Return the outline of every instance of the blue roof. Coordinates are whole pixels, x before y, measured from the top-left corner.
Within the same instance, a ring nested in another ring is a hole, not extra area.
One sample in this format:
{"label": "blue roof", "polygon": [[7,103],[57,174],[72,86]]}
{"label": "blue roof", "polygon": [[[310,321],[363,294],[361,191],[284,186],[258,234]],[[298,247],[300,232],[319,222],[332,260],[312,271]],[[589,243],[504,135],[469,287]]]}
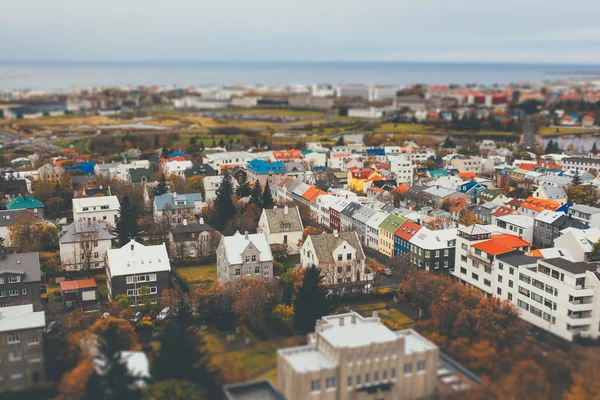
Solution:
{"label": "blue roof", "polygon": [[263,160],[257,159],[253,159],[247,164],[247,168],[258,174],[275,173],[285,173],[286,171],[284,163],[280,161],[276,162],[269,163]]}
{"label": "blue roof", "polygon": [[372,149],[367,149],[367,153],[368,155],[385,156],[385,152],[384,148],[370,148]]}
{"label": "blue roof", "polygon": [[[199,193],[177,194],[176,193],[175,198],[173,193],[168,193],[161,195],[154,198],[155,203],[157,211],[162,211],[166,205],[170,205],[172,209],[193,208],[195,201],[203,201],[203,196]],[[176,204],[175,200],[180,201],[185,201],[185,204]]]}
{"label": "blue roof", "polygon": [[94,161],[89,161],[87,162],[79,162],[75,163],[72,167],[65,168],[65,171],[68,171],[80,169],[85,175],[92,175],[96,172],[94,172],[94,168],[96,164]]}
{"label": "blue roof", "polygon": [[316,166],[312,169],[315,171],[323,171],[328,169],[328,167],[326,166]]}
{"label": "blue roof", "polygon": [[446,170],[430,170],[429,173],[431,177],[437,177],[448,176],[448,171]]}
{"label": "blue roof", "polygon": [[186,155],[186,153],[182,151],[178,151],[180,152],[174,152],[169,155],[169,158],[172,158]]}
{"label": "blue roof", "polygon": [[556,212],[565,212],[563,213],[568,214],[569,210],[572,205],[573,204],[566,203],[556,209]]}

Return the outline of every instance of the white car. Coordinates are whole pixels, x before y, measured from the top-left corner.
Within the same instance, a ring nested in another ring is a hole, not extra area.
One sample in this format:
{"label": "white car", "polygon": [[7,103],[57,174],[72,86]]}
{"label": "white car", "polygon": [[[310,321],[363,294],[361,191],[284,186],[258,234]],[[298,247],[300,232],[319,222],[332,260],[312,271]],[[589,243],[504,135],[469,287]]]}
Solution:
{"label": "white car", "polygon": [[157,320],[161,321],[165,319],[166,319],[170,312],[170,307],[166,307],[162,309],[156,318]]}

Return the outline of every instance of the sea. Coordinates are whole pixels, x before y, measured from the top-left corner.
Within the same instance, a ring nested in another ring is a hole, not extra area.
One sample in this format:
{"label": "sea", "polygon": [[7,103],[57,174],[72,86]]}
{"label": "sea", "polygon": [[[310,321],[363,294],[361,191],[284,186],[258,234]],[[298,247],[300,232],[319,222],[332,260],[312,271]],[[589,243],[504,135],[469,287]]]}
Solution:
{"label": "sea", "polygon": [[0,62],[0,90],[29,89],[53,90],[70,88],[74,86],[83,88],[131,85],[135,86],[166,85],[222,86],[236,84],[270,84],[353,83],[407,85],[416,83],[437,84],[463,84],[474,83],[488,85],[554,80],[565,78],[579,78],[600,79],[600,65],[573,65],[486,63],[381,62],[148,62],[66,62]]}

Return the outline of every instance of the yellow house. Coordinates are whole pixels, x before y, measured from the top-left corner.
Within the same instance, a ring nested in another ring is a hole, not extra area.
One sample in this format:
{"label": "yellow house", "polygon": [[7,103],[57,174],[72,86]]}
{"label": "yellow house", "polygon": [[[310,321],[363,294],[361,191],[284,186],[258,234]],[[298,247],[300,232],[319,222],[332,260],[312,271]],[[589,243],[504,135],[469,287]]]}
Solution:
{"label": "yellow house", "polygon": [[378,180],[382,178],[381,174],[368,168],[362,169],[356,168],[352,168],[348,170],[348,189],[357,192],[365,192],[365,182],[373,180]]}
{"label": "yellow house", "polygon": [[383,254],[389,257],[394,257],[394,251],[395,233],[401,225],[405,223],[408,220],[395,214],[390,214],[387,218],[380,223],[379,228],[379,232],[378,251]]}

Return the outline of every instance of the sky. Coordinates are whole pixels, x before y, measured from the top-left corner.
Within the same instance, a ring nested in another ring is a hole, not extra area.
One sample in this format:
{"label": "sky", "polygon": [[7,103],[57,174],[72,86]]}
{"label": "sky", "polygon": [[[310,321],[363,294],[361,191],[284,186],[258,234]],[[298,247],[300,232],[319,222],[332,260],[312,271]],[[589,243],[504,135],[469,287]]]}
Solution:
{"label": "sky", "polygon": [[3,2],[0,14],[0,61],[140,61],[149,60],[172,61],[411,61],[600,64],[600,0],[410,0],[101,0],[19,0]]}

